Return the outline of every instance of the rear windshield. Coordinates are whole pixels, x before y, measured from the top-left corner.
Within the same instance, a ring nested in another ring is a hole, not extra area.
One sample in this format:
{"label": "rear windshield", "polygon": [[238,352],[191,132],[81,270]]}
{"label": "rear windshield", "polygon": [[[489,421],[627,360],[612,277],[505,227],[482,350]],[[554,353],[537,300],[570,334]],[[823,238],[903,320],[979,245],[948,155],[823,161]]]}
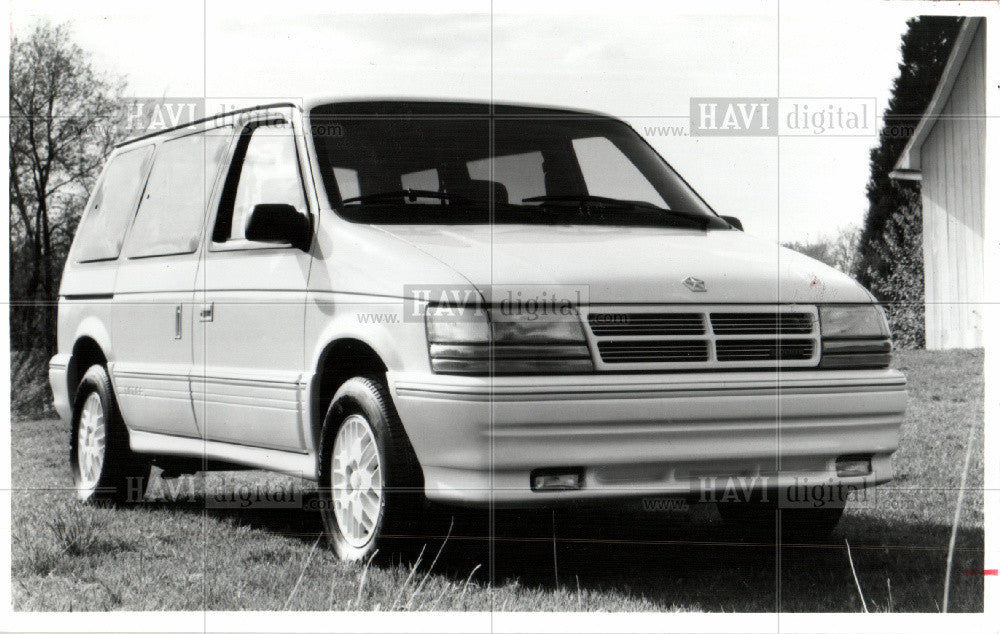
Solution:
{"label": "rear windshield", "polygon": [[318,108],[312,112],[312,130],[332,207],[348,220],[377,223],[509,223],[643,225],[675,224],[708,227],[729,228],[671,168],[625,123],[601,116],[524,114],[414,114],[346,115]]}

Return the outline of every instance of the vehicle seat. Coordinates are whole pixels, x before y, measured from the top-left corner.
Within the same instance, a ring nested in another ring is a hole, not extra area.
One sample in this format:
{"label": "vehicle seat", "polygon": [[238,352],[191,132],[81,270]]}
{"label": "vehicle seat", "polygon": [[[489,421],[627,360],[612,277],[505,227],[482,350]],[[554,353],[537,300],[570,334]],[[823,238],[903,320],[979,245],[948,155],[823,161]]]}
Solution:
{"label": "vehicle seat", "polygon": [[458,187],[453,187],[449,193],[471,200],[478,203],[489,203],[491,190],[492,189],[493,201],[497,204],[508,204],[509,198],[507,189],[502,183],[488,180],[469,180],[458,183]]}

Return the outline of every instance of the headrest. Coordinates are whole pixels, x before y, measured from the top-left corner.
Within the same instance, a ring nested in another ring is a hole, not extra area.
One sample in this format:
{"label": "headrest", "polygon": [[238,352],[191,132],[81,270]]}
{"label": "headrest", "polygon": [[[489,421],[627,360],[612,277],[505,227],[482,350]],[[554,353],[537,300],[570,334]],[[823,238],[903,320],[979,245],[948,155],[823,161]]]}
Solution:
{"label": "headrest", "polygon": [[485,203],[489,202],[492,188],[492,198],[495,204],[507,204],[509,201],[509,196],[506,188],[502,183],[488,180],[469,180],[453,191],[457,195],[465,197],[475,202]]}

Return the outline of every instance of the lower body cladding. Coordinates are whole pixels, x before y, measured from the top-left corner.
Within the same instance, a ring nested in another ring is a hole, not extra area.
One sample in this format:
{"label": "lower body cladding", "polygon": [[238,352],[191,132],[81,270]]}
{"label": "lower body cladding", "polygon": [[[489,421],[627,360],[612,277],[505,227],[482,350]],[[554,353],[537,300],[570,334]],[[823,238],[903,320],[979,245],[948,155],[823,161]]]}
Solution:
{"label": "lower body cladding", "polygon": [[423,469],[426,494],[431,501],[465,505],[512,507],[652,496],[684,497],[713,502],[735,489],[766,491],[814,490],[819,486],[861,489],[889,481],[893,478],[890,456],[896,449],[907,398],[905,377],[893,370],[835,371],[808,370],[773,372],[522,377],[470,377],[390,372],[388,376],[397,410]]}
{"label": "lower body cladding", "polygon": [[67,382],[68,366],[72,355],[66,354],[59,354],[51,359],[49,365],[49,383],[53,398],[53,406],[62,420],[69,421],[71,417],[71,410],[72,406]]}

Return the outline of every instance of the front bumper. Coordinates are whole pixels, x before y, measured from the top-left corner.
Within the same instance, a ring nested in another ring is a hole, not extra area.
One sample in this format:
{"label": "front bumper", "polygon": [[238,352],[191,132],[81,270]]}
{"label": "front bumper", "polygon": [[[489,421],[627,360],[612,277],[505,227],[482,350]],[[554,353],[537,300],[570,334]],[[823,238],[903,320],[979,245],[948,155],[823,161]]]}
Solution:
{"label": "front bumper", "polygon": [[[829,485],[863,488],[892,480],[890,456],[896,449],[906,403],[906,377],[894,370],[834,371],[802,371],[681,374],[518,377],[468,377],[390,372],[388,378],[396,407],[423,469],[426,494],[433,501],[470,505],[525,506],[610,498],[630,498],[656,495],[710,500],[732,489],[775,489]],[[536,469],[579,469],[583,475],[581,489],[559,491],[532,491],[530,475]],[[871,455],[871,474],[838,478],[835,458],[846,455]]]}

